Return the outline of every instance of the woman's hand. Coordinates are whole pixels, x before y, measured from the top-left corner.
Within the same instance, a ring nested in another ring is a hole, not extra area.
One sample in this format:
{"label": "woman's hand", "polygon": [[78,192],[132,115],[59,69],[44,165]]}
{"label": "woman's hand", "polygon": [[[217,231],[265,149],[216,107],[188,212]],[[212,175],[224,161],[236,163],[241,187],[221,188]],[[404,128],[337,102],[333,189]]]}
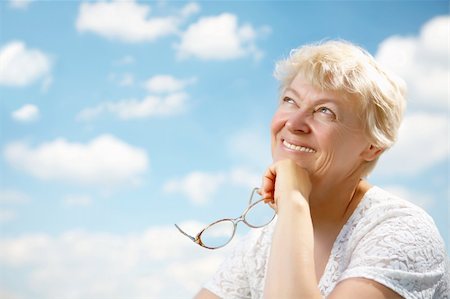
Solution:
{"label": "woman's hand", "polygon": [[269,167],[264,175],[261,190],[261,194],[267,204],[268,202],[278,213],[283,210],[288,209],[299,203],[294,201],[304,200],[308,202],[311,189],[311,183],[308,172],[299,166],[293,161],[289,159],[276,162]]}

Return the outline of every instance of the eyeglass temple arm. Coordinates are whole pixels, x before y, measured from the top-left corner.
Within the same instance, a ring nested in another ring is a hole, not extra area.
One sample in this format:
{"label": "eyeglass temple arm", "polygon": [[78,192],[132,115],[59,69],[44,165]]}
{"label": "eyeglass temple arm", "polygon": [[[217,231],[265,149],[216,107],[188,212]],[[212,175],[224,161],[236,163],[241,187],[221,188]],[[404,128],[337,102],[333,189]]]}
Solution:
{"label": "eyeglass temple arm", "polygon": [[193,237],[186,233],[176,224],[175,225],[175,226],[182,234],[186,236],[194,242],[196,242],[196,238]]}
{"label": "eyeglass temple arm", "polygon": [[250,196],[249,200],[248,205],[252,204],[252,202],[253,196],[255,192],[259,194],[259,192],[260,188],[256,187],[254,187],[250,195]]}

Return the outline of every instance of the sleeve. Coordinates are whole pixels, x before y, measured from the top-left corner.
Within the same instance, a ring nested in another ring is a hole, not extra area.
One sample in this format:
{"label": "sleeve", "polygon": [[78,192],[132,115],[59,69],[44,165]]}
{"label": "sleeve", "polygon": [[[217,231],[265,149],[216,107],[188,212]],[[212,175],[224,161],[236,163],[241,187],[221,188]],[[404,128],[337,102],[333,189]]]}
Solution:
{"label": "sleeve", "polygon": [[248,249],[251,247],[251,242],[253,238],[251,232],[237,242],[234,248],[225,259],[211,279],[203,286],[205,288],[222,298],[234,298],[238,299],[249,298],[251,297],[250,288],[248,279],[247,270],[245,266],[245,262]]}
{"label": "sleeve", "polygon": [[404,211],[385,211],[384,215],[378,213],[376,222],[371,227],[361,231],[352,252],[348,267],[338,281],[350,278],[357,277],[370,279],[386,286],[406,298],[449,298],[440,296],[448,293],[448,283],[444,281],[448,279],[448,259],[443,241],[432,219],[424,211],[408,210]]}

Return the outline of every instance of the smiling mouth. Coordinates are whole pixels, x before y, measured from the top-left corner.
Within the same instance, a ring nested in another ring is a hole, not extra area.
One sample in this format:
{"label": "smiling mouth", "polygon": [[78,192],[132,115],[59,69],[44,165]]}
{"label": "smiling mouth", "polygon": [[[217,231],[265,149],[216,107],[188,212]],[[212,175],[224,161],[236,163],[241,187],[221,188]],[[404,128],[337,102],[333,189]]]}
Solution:
{"label": "smiling mouth", "polygon": [[302,146],[296,145],[290,143],[285,140],[282,141],[284,142],[282,142],[285,147],[292,150],[300,152],[313,153],[317,152],[314,149]]}

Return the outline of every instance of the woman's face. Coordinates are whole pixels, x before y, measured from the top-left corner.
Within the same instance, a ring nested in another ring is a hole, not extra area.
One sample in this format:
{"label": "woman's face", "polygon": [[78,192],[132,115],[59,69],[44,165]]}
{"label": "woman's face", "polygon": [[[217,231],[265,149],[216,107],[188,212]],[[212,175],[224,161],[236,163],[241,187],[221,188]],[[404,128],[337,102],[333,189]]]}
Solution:
{"label": "woman's face", "polygon": [[297,75],[281,96],[281,101],[272,121],[271,130],[272,154],[274,162],[288,158],[295,161],[298,165],[308,170],[312,178],[320,179],[329,177],[337,181],[344,179],[354,174],[368,157],[370,145],[363,131],[363,124],[356,112],[356,105],[349,100],[345,99],[344,95],[338,92],[330,91],[323,91],[314,87],[303,79],[301,75]]}

